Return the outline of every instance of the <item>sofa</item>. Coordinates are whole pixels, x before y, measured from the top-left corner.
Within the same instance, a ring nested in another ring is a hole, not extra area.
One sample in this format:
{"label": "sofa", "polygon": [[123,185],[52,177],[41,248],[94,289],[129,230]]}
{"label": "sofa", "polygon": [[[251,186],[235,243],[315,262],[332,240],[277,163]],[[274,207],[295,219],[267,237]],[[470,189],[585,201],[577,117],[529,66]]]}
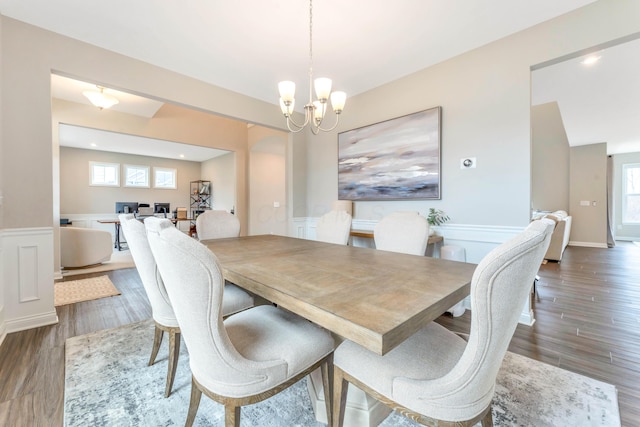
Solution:
{"label": "sofa", "polygon": [[548,249],[545,255],[544,259],[560,262],[564,251],[569,242],[570,234],[571,230],[572,218],[566,211],[559,210],[552,212],[540,212],[535,214],[532,219],[535,220],[543,218],[547,218],[552,220],[556,223]]}
{"label": "sofa", "polygon": [[111,232],[87,228],[73,227],[60,227],[60,244],[61,266],[64,268],[79,268],[99,264],[110,260],[113,250],[113,244]]}

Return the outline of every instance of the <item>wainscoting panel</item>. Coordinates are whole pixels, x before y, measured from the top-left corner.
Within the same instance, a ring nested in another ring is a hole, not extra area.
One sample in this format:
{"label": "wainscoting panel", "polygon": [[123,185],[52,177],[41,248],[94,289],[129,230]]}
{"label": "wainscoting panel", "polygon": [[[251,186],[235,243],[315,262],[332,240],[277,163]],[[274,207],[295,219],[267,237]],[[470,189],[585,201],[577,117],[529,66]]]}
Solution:
{"label": "wainscoting panel", "polygon": [[2,232],[2,260],[4,299],[4,318],[7,333],[57,323],[58,320],[54,306],[53,230],[50,226],[40,228],[8,229]]}

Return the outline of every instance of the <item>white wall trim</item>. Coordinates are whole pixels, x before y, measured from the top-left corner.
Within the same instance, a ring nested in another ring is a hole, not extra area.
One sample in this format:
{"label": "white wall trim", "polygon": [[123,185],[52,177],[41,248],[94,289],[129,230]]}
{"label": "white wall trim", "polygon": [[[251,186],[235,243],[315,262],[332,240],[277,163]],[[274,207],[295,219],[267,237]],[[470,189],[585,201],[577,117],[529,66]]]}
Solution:
{"label": "white wall trim", "polygon": [[54,306],[53,227],[35,227],[33,228],[4,229],[2,235],[2,272],[4,304],[3,310],[4,316],[4,325],[7,333],[53,324],[59,322]]}
{"label": "white wall trim", "polygon": [[7,332],[10,333],[30,329],[54,324],[58,323],[57,311],[54,308],[47,312],[39,313],[11,319],[8,319],[6,323],[7,327]]}

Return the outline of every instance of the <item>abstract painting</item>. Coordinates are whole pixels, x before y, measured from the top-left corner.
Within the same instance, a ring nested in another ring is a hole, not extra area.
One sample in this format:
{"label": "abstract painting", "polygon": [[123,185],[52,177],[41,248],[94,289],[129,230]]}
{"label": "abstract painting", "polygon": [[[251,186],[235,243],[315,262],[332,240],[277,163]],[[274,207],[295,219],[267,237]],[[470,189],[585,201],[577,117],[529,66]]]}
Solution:
{"label": "abstract painting", "polygon": [[422,199],[440,199],[441,175],[441,107],[435,107],[430,109],[340,133],[338,137],[338,198],[342,200],[399,200]]}

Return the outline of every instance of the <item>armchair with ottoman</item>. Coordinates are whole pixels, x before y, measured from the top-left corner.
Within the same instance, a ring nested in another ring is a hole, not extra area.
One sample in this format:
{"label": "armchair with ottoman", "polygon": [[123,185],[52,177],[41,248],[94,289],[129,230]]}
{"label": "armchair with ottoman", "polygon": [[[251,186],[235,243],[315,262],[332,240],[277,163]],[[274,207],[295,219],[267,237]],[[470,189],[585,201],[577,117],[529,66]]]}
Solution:
{"label": "armchair with ottoman", "polygon": [[532,220],[547,218],[552,220],[556,223],[548,249],[543,259],[560,262],[564,251],[569,242],[572,220],[572,218],[566,211],[560,210],[552,212],[541,212],[534,214]]}
{"label": "armchair with ottoman", "polygon": [[102,263],[110,260],[113,250],[112,234],[108,231],[77,227],[60,227],[60,250],[61,266],[68,269],[85,267]]}

